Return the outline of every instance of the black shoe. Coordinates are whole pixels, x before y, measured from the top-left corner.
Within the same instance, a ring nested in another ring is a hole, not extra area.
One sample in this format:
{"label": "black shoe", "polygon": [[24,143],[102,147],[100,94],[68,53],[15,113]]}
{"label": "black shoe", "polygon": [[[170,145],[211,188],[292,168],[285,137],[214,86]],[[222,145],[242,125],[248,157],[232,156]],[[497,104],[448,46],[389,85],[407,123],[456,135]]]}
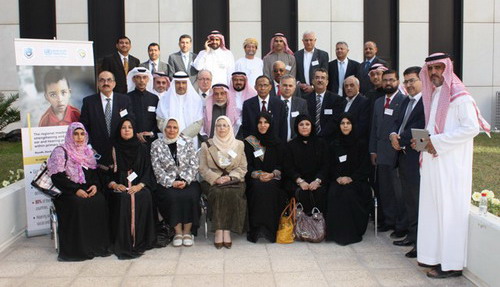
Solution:
{"label": "black shoe", "polygon": [[[408,252],[404,255],[408,258],[416,258],[417,256],[417,250],[415,246],[411,251]],[[421,264],[420,262],[419,265]]]}
{"label": "black shoe", "polygon": [[410,246],[414,244],[414,242],[405,238],[405,239],[393,241],[393,245],[400,246]]}
{"label": "black shoe", "polygon": [[446,278],[457,277],[462,276],[462,270],[457,270],[443,271],[439,265],[428,272],[427,273],[427,277],[437,279],[442,279]]}
{"label": "black shoe", "polygon": [[390,230],[394,230],[394,226],[392,225],[382,225],[378,227],[378,231],[381,232],[385,232]]}
{"label": "black shoe", "polygon": [[390,234],[390,237],[393,238],[401,238],[407,235],[408,232],[406,230],[402,231],[395,230],[395,231]]}
{"label": "black shoe", "polygon": [[418,262],[417,261],[418,265],[419,266],[425,268],[435,268],[439,266],[440,266],[440,264],[434,265],[430,265]]}

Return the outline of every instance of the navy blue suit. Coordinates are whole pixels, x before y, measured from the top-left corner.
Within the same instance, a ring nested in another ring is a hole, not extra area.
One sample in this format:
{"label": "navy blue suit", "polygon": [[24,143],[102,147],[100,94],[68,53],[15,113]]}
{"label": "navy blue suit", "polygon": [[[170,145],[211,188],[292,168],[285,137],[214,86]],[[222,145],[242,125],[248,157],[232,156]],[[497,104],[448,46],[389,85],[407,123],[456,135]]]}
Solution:
{"label": "navy blue suit", "polygon": [[[324,95],[321,108],[320,122],[321,130],[318,136],[323,138],[329,143],[333,140],[338,129],[338,125],[337,124],[340,116],[343,112],[343,108],[345,101],[342,97],[327,90]],[[306,96],[307,105],[309,111],[309,115],[314,122],[316,119],[316,92],[313,92]],[[325,110],[331,110],[332,114],[325,114]]]}
{"label": "navy blue suit", "polygon": [[[250,135],[254,135],[258,132],[257,129],[257,118],[261,111],[260,106],[260,102],[261,100],[259,96],[250,98],[243,103],[242,112],[242,125],[240,129],[244,138]],[[269,96],[269,100],[267,111],[272,114],[273,126],[274,128],[274,132],[285,144],[287,135],[287,124],[285,108],[285,104],[281,101],[279,97],[275,96]]]}
{"label": "navy blue suit", "polygon": [[[361,94],[358,94],[351,105],[347,112],[353,116],[356,121],[357,127],[356,132],[358,136],[368,140],[369,136],[370,119],[370,101],[366,97]],[[347,103],[347,99],[342,106],[342,110],[345,110]]]}

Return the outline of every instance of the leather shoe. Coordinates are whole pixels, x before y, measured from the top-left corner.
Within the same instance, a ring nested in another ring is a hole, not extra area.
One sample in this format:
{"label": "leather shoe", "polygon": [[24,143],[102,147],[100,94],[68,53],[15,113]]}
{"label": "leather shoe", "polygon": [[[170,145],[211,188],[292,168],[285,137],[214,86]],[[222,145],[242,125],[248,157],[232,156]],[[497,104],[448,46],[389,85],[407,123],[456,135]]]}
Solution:
{"label": "leather shoe", "polygon": [[407,231],[403,230],[403,231],[396,230],[394,231],[390,234],[391,239],[392,238],[401,238],[407,235]]}
{"label": "leather shoe", "polygon": [[414,244],[414,242],[405,238],[405,239],[393,241],[393,245],[400,246],[410,246]]}
{"label": "leather shoe", "polygon": [[440,266],[438,266],[427,272],[427,277],[437,279],[449,278],[453,277],[457,277],[462,276],[462,270],[457,270],[443,271]]}
{"label": "leather shoe", "polygon": [[392,225],[382,225],[378,227],[378,231],[381,232],[385,232],[391,230],[395,229],[394,228],[394,226]]}
{"label": "leather shoe", "polygon": [[223,246],[228,249],[231,249],[232,245],[232,242],[223,242]]}
{"label": "leather shoe", "polygon": [[214,242],[214,245],[216,249],[221,249],[224,245],[224,243],[222,242],[216,243],[218,242]]}
{"label": "leather shoe", "polygon": [[418,266],[426,268],[435,268],[439,266],[440,266],[440,264],[434,265],[430,265],[418,262],[417,261],[418,265]]}
{"label": "leather shoe", "polygon": [[[415,247],[404,255],[408,258],[416,258],[417,256],[417,251],[416,247]],[[420,263],[419,264],[420,266]]]}

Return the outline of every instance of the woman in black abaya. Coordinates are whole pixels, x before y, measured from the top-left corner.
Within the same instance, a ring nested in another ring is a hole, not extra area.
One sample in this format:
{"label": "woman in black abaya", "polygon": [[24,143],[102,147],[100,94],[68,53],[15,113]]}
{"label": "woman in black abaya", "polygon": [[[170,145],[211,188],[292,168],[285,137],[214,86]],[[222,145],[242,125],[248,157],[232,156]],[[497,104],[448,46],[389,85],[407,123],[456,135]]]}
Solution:
{"label": "woman in black abaya", "polygon": [[350,114],[346,113],[341,116],[340,126],[340,134],[333,143],[332,152],[331,182],[328,194],[328,213],[326,218],[327,228],[327,240],[336,242],[341,245],[347,245],[353,243],[360,242],[367,227],[369,214],[372,203],[371,191],[368,182],[368,177],[370,173],[370,163],[367,142],[361,138],[357,137],[355,132],[356,124]]}

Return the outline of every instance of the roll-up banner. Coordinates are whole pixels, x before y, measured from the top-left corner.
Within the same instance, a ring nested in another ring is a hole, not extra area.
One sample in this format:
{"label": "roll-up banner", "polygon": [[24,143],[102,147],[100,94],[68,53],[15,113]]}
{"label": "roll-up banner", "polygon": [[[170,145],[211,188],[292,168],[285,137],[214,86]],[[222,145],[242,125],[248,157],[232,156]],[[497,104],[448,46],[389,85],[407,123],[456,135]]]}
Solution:
{"label": "roll-up banner", "polygon": [[27,217],[27,225],[26,236],[34,236],[49,233],[50,227],[49,208],[52,201],[42,193],[32,187],[31,182],[35,173],[39,170],[40,165],[46,160],[54,148],[63,143],[68,124],[79,120],[81,105],[84,97],[95,93],[94,62],[92,42],[79,41],[46,40],[32,39],[15,39],[15,51],[20,93],[19,99],[22,125],[22,140],[23,160],[25,175],[25,186]]}

